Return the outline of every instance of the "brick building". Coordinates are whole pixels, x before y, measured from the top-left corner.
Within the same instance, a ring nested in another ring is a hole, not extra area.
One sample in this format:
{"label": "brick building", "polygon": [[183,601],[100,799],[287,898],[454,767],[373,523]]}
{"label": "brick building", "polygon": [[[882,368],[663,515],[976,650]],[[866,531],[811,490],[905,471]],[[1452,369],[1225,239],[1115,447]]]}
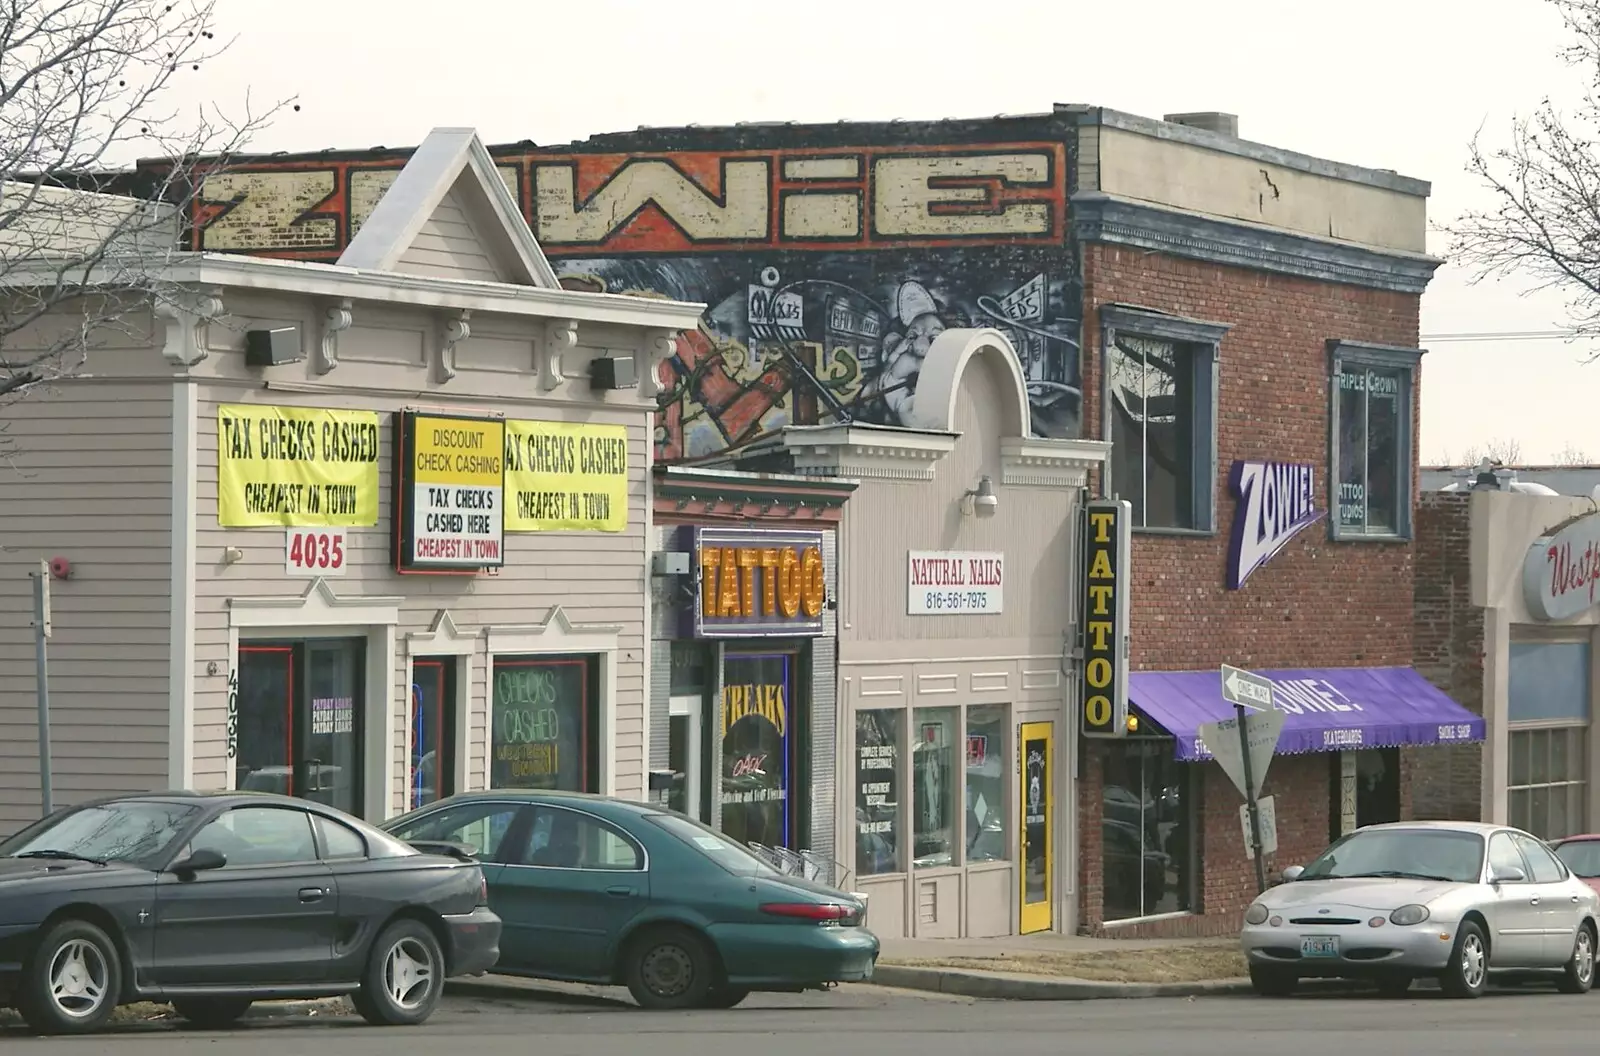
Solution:
{"label": "brick building", "polygon": [[[1102,642],[1130,708],[1102,714],[1087,623],[1086,502],[1066,503],[1050,526],[1074,556],[1061,592],[1075,600],[1063,634],[1048,621],[1016,635],[1017,690],[909,675],[912,691],[876,694],[839,668],[835,781],[860,790],[856,717],[891,707],[908,709],[900,737],[951,703],[967,740],[977,705],[1003,708],[1008,773],[954,776],[971,808],[977,788],[1005,787],[1005,805],[971,821],[953,805],[925,811],[920,762],[898,778],[894,854],[873,866],[904,878],[906,934],[974,933],[971,912],[946,920],[942,891],[973,897],[970,836],[999,831],[999,855],[1049,879],[1060,911],[1029,923],[1015,906],[1010,931],[1043,926],[1123,935],[1216,933],[1234,928],[1255,887],[1237,815],[1242,801],[1198,731],[1233,712],[1221,697],[1220,663],[1271,676],[1285,731],[1263,790],[1277,806],[1277,865],[1304,861],[1353,825],[1410,815],[1415,745],[1479,739],[1483,725],[1412,670],[1419,298],[1438,262],[1425,254],[1427,184],[1388,172],[1327,161],[1243,140],[1228,114],[1175,115],[1161,122],[1091,106],[1057,106],[1048,113],[968,120],[644,129],[558,146],[493,147],[496,162],[564,285],[576,290],[662,295],[709,305],[662,369],[654,458],[676,464],[737,463],[744,452],[799,447],[809,431],[849,425],[851,458],[886,480],[925,480],[939,441],[918,409],[920,376],[942,334],[992,327],[1014,348],[1027,403],[1025,435],[994,449],[995,478],[939,485],[1015,509],[1013,487],[1084,487],[1084,498],[1116,496],[1132,531],[1114,585],[1127,622]],[[190,249],[334,260],[384,193],[406,152],[339,151],[242,159],[205,181],[192,221]],[[931,669],[975,661],[999,611],[913,620],[901,652],[872,661]],[[907,562],[900,517],[915,506],[850,502],[842,526],[877,509],[875,562]],[[1041,691],[1060,701],[1039,769],[1028,761],[1020,718]],[[1110,441],[1110,461],[1084,476],[1084,461],[1030,453],[1031,441]],[[1062,551],[1033,544],[1005,555],[1014,579],[1045,575]],[[839,796],[836,846],[855,847],[859,818],[886,810]],[[669,766],[665,742],[652,747],[651,769]],[[450,230],[424,233],[447,255]],[[821,471],[795,456],[785,472]],[[1027,836],[1040,817],[1049,839]]]}
{"label": "brick building", "polygon": [[1413,796],[1418,815],[1509,823],[1550,840],[1593,830],[1600,808],[1592,744],[1592,703],[1600,676],[1594,660],[1600,649],[1600,611],[1593,598],[1594,552],[1600,545],[1600,519],[1590,498],[1522,492],[1503,474],[1490,474],[1469,491],[1423,493],[1418,514],[1415,645],[1417,669],[1486,721],[1485,742],[1416,755]]}

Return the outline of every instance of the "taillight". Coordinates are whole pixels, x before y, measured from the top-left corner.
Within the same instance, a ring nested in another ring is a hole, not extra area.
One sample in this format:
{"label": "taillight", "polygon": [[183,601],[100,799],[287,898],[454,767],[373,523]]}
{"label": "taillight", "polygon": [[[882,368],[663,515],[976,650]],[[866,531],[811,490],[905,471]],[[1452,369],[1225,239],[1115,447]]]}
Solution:
{"label": "taillight", "polygon": [[487,906],[489,903],[489,891],[486,877],[480,871],[480,889],[478,901],[478,906]]}
{"label": "taillight", "polygon": [[760,905],[761,912],[771,915],[815,922],[819,924],[839,924],[853,921],[856,915],[854,907],[837,904],[809,903],[769,903]]}

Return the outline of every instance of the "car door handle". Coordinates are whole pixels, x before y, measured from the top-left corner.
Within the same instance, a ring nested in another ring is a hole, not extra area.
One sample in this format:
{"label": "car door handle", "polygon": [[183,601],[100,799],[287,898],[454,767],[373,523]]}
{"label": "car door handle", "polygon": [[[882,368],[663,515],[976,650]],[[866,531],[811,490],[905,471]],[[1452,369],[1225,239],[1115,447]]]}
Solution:
{"label": "car door handle", "polygon": [[623,885],[608,887],[605,892],[611,896],[620,898],[633,896],[635,892],[633,888]]}
{"label": "car door handle", "polygon": [[1529,904],[1536,906],[1540,904],[1540,900],[1537,896],[1530,899]]}
{"label": "car door handle", "polygon": [[314,903],[322,900],[325,893],[322,888],[313,887],[301,888],[299,894],[299,900],[303,903]]}

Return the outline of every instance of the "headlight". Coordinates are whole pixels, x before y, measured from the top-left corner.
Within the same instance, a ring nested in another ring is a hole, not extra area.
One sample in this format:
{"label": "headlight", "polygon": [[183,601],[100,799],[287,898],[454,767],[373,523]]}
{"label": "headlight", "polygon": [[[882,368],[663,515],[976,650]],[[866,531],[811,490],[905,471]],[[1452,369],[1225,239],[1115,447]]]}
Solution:
{"label": "headlight", "polygon": [[1429,918],[1430,912],[1427,907],[1422,905],[1413,904],[1400,907],[1391,913],[1389,917],[1390,922],[1396,925],[1407,926],[1421,923]]}
{"label": "headlight", "polygon": [[1269,910],[1262,904],[1256,901],[1247,910],[1244,918],[1246,923],[1252,925],[1260,925],[1268,920]]}

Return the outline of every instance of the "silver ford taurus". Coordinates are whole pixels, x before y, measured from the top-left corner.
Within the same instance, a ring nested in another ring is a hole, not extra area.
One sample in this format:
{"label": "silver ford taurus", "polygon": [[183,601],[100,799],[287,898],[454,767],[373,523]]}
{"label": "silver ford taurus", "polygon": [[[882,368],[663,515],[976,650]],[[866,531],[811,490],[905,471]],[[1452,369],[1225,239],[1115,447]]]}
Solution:
{"label": "silver ford taurus", "polygon": [[1409,822],[1366,827],[1339,839],[1311,863],[1283,870],[1283,883],[1262,894],[1247,908],[1241,940],[1256,993],[1280,997],[1293,991],[1300,977],[1370,978],[1386,993],[1403,994],[1418,976],[1436,976],[1447,995],[1476,998],[1491,977],[1546,977],[1566,993],[1587,993],[1593,984],[1600,897],[1534,836],[1500,825],[1446,822]]}

